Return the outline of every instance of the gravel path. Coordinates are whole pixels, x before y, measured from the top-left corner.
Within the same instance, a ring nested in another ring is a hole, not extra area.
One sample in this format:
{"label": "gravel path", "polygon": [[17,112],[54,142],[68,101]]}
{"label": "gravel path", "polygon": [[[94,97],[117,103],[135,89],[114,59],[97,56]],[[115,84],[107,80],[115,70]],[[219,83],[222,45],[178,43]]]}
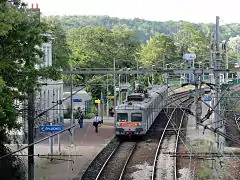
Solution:
{"label": "gravel path", "polygon": [[165,114],[165,113],[161,112],[146,135],[143,142],[138,142],[137,147],[134,152],[126,168],[126,172],[124,178],[122,179],[126,180],[130,180],[134,179],[138,180],[143,179],[148,179],[150,180],[152,172],[153,164],[155,156],[156,151],[158,146],[159,140],[161,136],[164,125],[165,126],[167,118]]}
{"label": "gravel path", "polygon": [[170,157],[170,155],[166,154],[162,154],[165,152],[174,152],[175,148],[176,137],[177,136],[173,135],[168,138],[165,138],[163,141],[161,148],[161,152],[158,157],[157,164],[156,175],[156,179],[160,179],[162,180],[164,179],[169,180],[174,179],[174,170],[175,164],[174,159],[175,159],[174,157]]}
{"label": "gravel path", "polygon": [[143,164],[141,164],[133,166],[136,170],[137,168],[137,171],[133,172],[130,177],[131,177],[131,180],[138,180],[143,179],[141,180],[146,180],[150,179],[151,175],[152,169],[153,166],[151,166],[146,162]]}
{"label": "gravel path", "polygon": [[194,177],[192,172],[193,171],[188,168],[182,168],[184,169],[179,169],[178,171],[180,175],[180,179],[179,177],[178,180],[193,180],[194,178]]}

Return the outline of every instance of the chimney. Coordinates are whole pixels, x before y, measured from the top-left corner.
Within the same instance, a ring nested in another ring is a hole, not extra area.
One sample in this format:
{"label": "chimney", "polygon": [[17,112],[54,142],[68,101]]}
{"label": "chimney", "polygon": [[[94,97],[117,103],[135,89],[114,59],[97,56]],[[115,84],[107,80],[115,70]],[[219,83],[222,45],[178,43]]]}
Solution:
{"label": "chimney", "polygon": [[34,4],[33,3],[31,7],[33,8],[31,9],[39,9],[38,3],[36,3],[36,8],[34,8]]}

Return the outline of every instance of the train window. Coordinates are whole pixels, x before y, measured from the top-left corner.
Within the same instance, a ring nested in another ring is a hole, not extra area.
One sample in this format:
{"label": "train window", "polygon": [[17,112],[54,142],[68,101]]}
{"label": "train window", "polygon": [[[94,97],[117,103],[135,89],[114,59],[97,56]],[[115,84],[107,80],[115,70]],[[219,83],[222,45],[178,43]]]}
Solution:
{"label": "train window", "polygon": [[142,113],[132,113],[131,116],[131,122],[142,122]]}
{"label": "train window", "polygon": [[117,121],[120,122],[127,122],[128,120],[128,114],[126,113],[118,113],[117,116]]}

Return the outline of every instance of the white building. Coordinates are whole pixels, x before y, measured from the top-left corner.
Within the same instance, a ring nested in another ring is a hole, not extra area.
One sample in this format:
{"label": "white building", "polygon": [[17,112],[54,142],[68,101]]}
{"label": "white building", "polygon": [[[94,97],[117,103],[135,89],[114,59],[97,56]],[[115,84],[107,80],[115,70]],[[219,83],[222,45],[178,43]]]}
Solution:
{"label": "white building", "polygon": [[[39,80],[40,87],[36,93],[35,110],[37,115],[38,114],[47,110],[55,105],[57,105],[42,116],[38,119],[35,125],[36,130],[39,129],[39,125],[47,124],[54,123],[52,124],[63,122],[63,109],[61,104],[57,103],[63,100],[63,80],[54,81],[49,79],[45,80]],[[52,36],[51,32],[48,32],[43,35],[50,37],[50,42],[42,44],[42,49],[44,53],[43,59],[43,63],[36,65],[36,68],[40,68],[52,66]]]}
{"label": "white building", "polygon": [[[64,105],[56,103],[62,100],[63,100],[63,80],[54,81],[50,79],[45,79],[47,80],[39,80],[39,82],[37,83],[41,85],[35,93],[36,97],[35,104],[35,112],[36,116],[41,113],[45,111],[47,111],[44,115],[39,118],[38,117],[35,121],[35,135],[36,135],[40,132],[39,127],[40,125],[49,124],[53,123],[51,124],[59,123],[63,122],[63,106]],[[21,123],[21,121],[23,126],[22,126],[20,131],[16,131],[10,132],[11,136],[13,136],[12,138],[14,141],[14,138],[19,137],[18,140],[20,140],[20,139],[24,142],[26,142],[27,134],[27,102],[22,102],[16,101],[14,105],[19,106],[19,109],[24,109],[20,115],[17,122]],[[35,66],[38,70],[40,68],[52,66],[52,43],[51,41],[47,43],[43,43],[41,47],[44,53],[43,60],[44,61],[40,64]],[[50,32],[47,33],[43,35],[48,36],[50,36],[51,39],[52,36]],[[47,110],[53,106],[56,105],[55,107],[48,111]]]}
{"label": "white building", "polygon": [[[78,107],[82,107],[80,108],[84,111],[85,106],[85,102],[91,100],[92,98],[92,96],[87,93],[84,89],[80,90],[80,91],[78,90],[82,88],[80,87],[73,87],[73,100],[76,99],[81,99],[81,102],[73,102],[73,107],[74,111],[77,110]],[[63,95],[63,99],[65,99],[66,99],[65,101],[63,103],[64,113],[66,113],[68,108],[72,107],[71,106],[71,102],[70,100],[72,99],[68,98],[70,95],[71,97],[71,94],[70,87],[66,86],[64,88]],[[78,91],[77,93],[75,92]],[[67,99],[66,98],[67,98],[69,99]]]}

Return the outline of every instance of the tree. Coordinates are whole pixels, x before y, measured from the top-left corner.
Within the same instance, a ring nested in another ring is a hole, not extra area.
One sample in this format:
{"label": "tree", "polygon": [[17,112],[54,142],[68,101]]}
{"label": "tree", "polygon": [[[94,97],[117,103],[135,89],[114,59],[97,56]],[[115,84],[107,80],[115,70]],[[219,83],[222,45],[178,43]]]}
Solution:
{"label": "tree", "polygon": [[[137,39],[134,32],[120,27],[113,27],[112,31],[104,27],[86,27],[79,29],[73,29],[68,32],[68,42],[72,52],[71,58],[72,62],[74,68],[113,68],[113,60],[115,57],[116,63],[116,68],[131,67],[136,67],[136,54],[139,50],[140,46],[140,43]],[[75,83],[79,84],[79,83],[87,81],[92,78],[93,84],[97,82],[100,83],[102,78],[99,76],[74,76]],[[93,97],[100,97],[100,91],[94,91],[94,87],[95,88],[100,86],[90,85],[86,88],[91,93]],[[103,92],[105,92],[106,87],[104,86]]]}
{"label": "tree", "polygon": [[60,22],[57,18],[53,16],[49,16],[42,19],[47,25],[49,30],[53,32],[53,38],[54,36],[53,45],[53,67],[56,69],[62,69],[64,70],[69,69],[69,60],[71,52],[71,51],[67,43],[67,40],[66,33],[62,28]]}
{"label": "tree", "polygon": [[176,46],[178,47],[179,56],[182,57],[183,54],[188,53],[195,53],[196,55],[196,61],[201,61],[207,57],[209,56],[209,42],[210,42],[209,38],[207,38],[201,29],[201,27],[196,27],[191,23],[185,22],[181,22],[178,32],[175,35]]}
{"label": "tree", "polygon": [[132,67],[136,67],[137,62],[136,61],[136,57],[138,52],[139,54],[140,47],[140,43],[137,39],[135,32],[134,32],[130,30],[119,27],[114,27],[112,30],[112,39],[114,40],[113,53],[114,56],[117,61],[116,66],[116,67],[120,68],[125,67],[131,68]]}
{"label": "tree", "polygon": [[230,67],[234,67],[233,66],[238,64],[235,63],[239,63],[240,59],[239,55],[240,51],[240,44],[239,46],[240,40],[240,36],[236,36],[234,37],[230,37],[228,42],[227,44],[228,48],[228,52],[229,62],[231,62],[230,65]]}
{"label": "tree", "polygon": [[[72,52],[71,58],[72,62],[74,68],[113,68],[113,59],[115,58],[117,68],[130,67],[135,67],[136,63],[135,58],[140,46],[140,42],[135,38],[135,33],[129,30],[117,27],[114,27],[111,31],[105,27],[88,27],[84,28],[78,29],[73,29],[68,32],[68,42]],[[79,81],[74,82],[78,84],[87,81],[93,77],[93,76],[75,76]],[[100,91],[95,92],[91,91],[93,97],[100,97]],[[93,90],[92,86],[86,88],[89,90]],[[95,78],[100,76],[94,76],[94,79]]]}
{"label": "tree", "polygon": [[177,54],[176,49],[177,51],[177,48],[174,43],[173,39],[169,36],[162,34],[152,37],[147,43],[146,46],[142,46],[141,53],[140,52],[141,61],[145,67],[151,68],[152,65],[156,65],[154,66],[159,67],[165,68],[165,64],[171,62],[176,59]]}
{"label": "tree", "polygon": [[[35,66],[38,62],[41,62],[42,52],[39,48],[46,39],[41,36],[47,29],[47,25],[38,21],[32,16],[30,16],[23,3],[17,0],[11,5],[6,1],[1,0],[0,3],[0,75],[0,117],[0,157],[10,152],[10,150],[6,148],[5,143],[9,143],[9,131],[18,130],[21,125],[16,121],[19,114],[14,105],[16,101],[25,101],[27,92],[34,92],[34,90],[37,86],[37,82],[40,77],[52,76],[55,72],[48,69],[40,70],[36,69]],[[1,160],[0,169],[1,178],[6,179],[25,179],[23,166],[16,156],[8,156],[8,158]]]}

